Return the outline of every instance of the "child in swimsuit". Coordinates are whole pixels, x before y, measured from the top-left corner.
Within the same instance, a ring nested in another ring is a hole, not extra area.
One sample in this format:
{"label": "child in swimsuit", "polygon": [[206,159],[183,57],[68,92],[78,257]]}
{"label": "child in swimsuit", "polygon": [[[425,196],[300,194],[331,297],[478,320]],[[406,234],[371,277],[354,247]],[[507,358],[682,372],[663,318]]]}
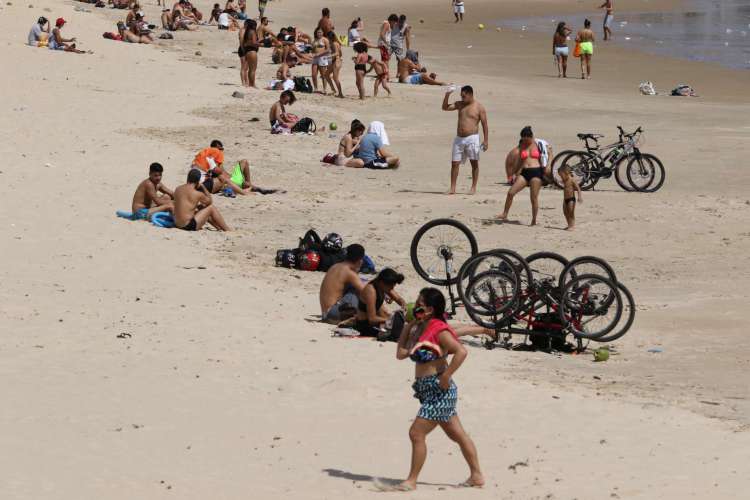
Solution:
{"label": "child in swimsuit", "polygon": [[563,211],[567,224],[566,230],[573,230],[575,223],[576,192],[578,196],[578,202],[582,202],[582,192],[580,186],[571,174],[570,168],[566,165],[564,165],[558,168],[558,172],[562,181],[563,185],[564,200],[563,205]]}
{"label": "child in swimsuit", "polygon": [[378,89],[381,85],[387,92],[390,97],[391,91],[388,85],[389,76],[388,65],[369,56],[368,58],[368,62],[371,66],[369,71],[374,71],[377,76],[374,86],[374,96],[377,97],[378,93]]}

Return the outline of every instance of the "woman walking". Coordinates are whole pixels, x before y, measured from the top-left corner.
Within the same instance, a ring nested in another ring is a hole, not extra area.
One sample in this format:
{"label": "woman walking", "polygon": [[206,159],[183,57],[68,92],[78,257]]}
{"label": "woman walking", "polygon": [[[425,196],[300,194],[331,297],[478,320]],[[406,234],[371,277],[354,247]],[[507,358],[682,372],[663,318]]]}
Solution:
{"label": "woman walking", "polygon": [[543,157],[547,155],[546,151],[541,150],[530,126],[526,126],[521,130],[519,148],[518,161],[515,174],[521,174],[516,176],[514,182],[507,193],[504,212],[497,217],[501,220],[507,220],[508,214],[513,202],[514,196],[528,186],[530,190],[530,194],[532,209],[532,226],[536,225],[538,212],[538,198],[545,172]]}
{"label": "woman walking", "polygon": [[567,26],[565,22],[560,22],[553,36],[553,55],[557,63],[558,77],[567,78],[567,64],[569,53],[569,49],[567,43],[567,38],[571,31]]}
{"label": "woman walking", "polygon": [[331,63],[329,66],[329,72],[328,72],[330,80],[335,84],[335,88],[338,92],[337,97],[344,98],[342,87],[340,80],[340,72],[343,64],[342,55],[342,46],[337,36],[334,31],[327,32],[327,38],[329,42],[331,50]]}
{"label": "woman walking", "polygon": [[419,399],[421,406],[409,431],[412,448],[411,464],[408,478],[394,488],[400,491],[411,491],[416,489],[418,477],[427,457],[426,436],[439,425],[448,437],[458,444],[469,467],[470,476],[461,486],[482,487],[484,482],[475,445],[464,429],[456,412],[457,386],[451,378],[464,362],[468,354],[466,350],[458,340],[456,333],[444,320],[446,303],[442,292],[434,288],[425,288],[420,293],[414,308],[414,320],[405,325],[398,342],[396,358],[400,360],[409,359],[415,362],[415,381],[412,386],[415,398]]}
{"label": "woman walking", "polygon": [[594,32],[591,29],[591,21],[587,19],[584,22],[584,28],[577,33],[576,41],[580,48],[582,79],[590,79],[591,75],[591,61],[593,54],[593,45],[595,38]]}
{"label": "woman walking", "polygon": [[243,86],[257,88],[255,82],[257,68],[259,43],[256,29],[257,25],[256,20],[247,19],[239,33],[240,45],[238,49],[238,54],[241,61],[241,76]]}

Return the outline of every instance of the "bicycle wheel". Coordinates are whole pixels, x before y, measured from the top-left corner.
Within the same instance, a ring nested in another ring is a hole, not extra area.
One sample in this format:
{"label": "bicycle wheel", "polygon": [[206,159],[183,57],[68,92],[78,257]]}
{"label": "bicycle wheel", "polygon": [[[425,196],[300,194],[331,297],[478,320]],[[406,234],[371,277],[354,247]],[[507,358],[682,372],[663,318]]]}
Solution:
{"label": "bicycle wheel", "polygon": [[469,300],[464,303],[468,315],[475,323],[486,328],[494,328],[499,324],[505,321],[506,315],[511,313],[512,309],[518,298],[518,290],[516,277],[500,270],[488,270],[478,274],[469,282],[465,294]]}
{"label": "bicycle wheel", "polygon": [[542,286],[546,288],[553,288],[557,286],[563,271],[569,263],[566,258],[558,254],[551,252],[537,252],[527,257],[526,260],[531,271],[533,281],[535,286]]}
{"label": "bicycle wheel", "polygon": [[569,155],[564,159],[563,164],[569,167],[573,177],[578,183],[582,190],[591,190],[600,178],[593,173],[599,170],[596,157],[592,153],[584,152],[577,152]]}
{"label": "bicycle wheel", "polygon": [[593,256],[584,256],[575,258],[569,262],[560,275],[559,284],[560,289],[564,288],[568,281],[584,274],[592,274],[606,277],[613,282],[617,282],[616,276],[612,267],[603,259]]}
{"label": "bicycle wheel", "polygon": [[422,226],[415,235],[411,243],[410,254],[412,263],[417,273],[429,283],[440,286],[446,286],[457,283],[458,278],[458,271],[463,263],[478,252],[477,242],[472,232],[464,224],[452,219],[435,219]]}
{"label": "bicycle wheel", "polygon": [[620,338],[628,332],[634,322],[636,309],[634,299],[630,291],[623,285],[617,281],[618,292],[619,291],[623,298],[623,313],[613,332],[596,339],[597,342],[611,342]]}
{"label": "bicycle wheel", "polygon": [[628,162],[625,161],[633,157],[628,155],[624,156],[617,161],[613,167],[616,182],[622,189],[628,192],[633,192],[634,189],[627,179],[626,167]]}
{"label": "bicycle wheel", "polygon": [[[569,281],[561,293],[558,312],[562,323],[567,330],[575,336],[595,340],[604,336],[616,327],[623,312],[623,302],[616,284],[607,278],[596,275],[586,274]],[[612,296],[616,300],[609,300]]]}
{"label": "bicycle wheel", "polygon": [[640,192],[647,192],[649,193],[658,191],[663,185],[665,181],[665,170],[661,161],[653,155],[649,154],[641,154],[642,161],[638,161],[637,157],[633,158],[628,164],[627,171],[628,181]]}
{"label": "bicycle wheel", "polygon": [[552,161],[551,166],[552,178],[554,185],[560,189],[563,189],[563,185],[558,173],[557,174],[557,169],[560,165],[564,164],[567,157],[574,153],[583,153],[583,151],[569,150],[564,150],[557,154]]}
{"label": "bicycle wheel", "polygon": [[464,305],[472,299],[465,294],[466,287],[476,276],[485,271],[490,270],[496,270],[501,271],[510,275],[516,280],[516,287],[520,287],[520,279],[513,261],[508,258],[498,250],[492,250],[481,252],[469,258],[460,268],[456,285],[458,294]]}

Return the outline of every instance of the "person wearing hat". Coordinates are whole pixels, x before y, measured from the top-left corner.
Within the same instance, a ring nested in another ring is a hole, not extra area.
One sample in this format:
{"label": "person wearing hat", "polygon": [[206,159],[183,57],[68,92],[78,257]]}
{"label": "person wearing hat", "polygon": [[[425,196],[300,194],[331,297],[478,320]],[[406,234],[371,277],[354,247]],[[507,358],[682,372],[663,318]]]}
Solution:
{"label": "person wearing hat", "polygon": [[33,26],[32,26],[28,35],[28,45],[36,47],[45,46],[49,38],[50,30],[50,25],[48,19],[41,15]]}
{"label": "person wearing hat", "polygon": [[128,28],[136,38],[135,43],[140,43],[149,44],[154,42],[153,38],[151,36],[151,31],[144,19],[144,15],[142,11],[136,12],[134,20],[128,25]]}
{"label": "person wearing hat", "polygon": [[61,32],[62,27],[67,23],[63,18],[58,18],[55,23],[55,27],[52,31],[49,40],[49,48],[53,50],[61,50],[69,52],[84,53],[84,51],[78,50],[75,43],[76,39],[75,37],[67,39],[62,37]]}

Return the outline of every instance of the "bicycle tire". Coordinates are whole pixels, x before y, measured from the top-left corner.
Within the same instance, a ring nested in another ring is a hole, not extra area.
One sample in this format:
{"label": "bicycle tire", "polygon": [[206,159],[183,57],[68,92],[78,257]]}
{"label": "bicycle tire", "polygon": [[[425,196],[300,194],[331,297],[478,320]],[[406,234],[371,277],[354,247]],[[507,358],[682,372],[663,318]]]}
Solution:
{"label": "bicycle tire", "polygon": [[651,154],[645,153],[640,156],[649,163],[651,167],[651,178],[649,182],[641,187],[636,186],[636,185],[632,179],[631,164],[636,158],[632,159],[628,164],[627,171],[628,180],[639,192],[652,193],[658,191],[664,184],[666,175],[664,166],[660,160],[655,156]]}
{"label": "bicycle tire", "polygon": [[[612,331],[618,323],[623,311],[622,298],[615,283],[603,276],[586,274],[569,281],[561,293],[558,314],[565,329],[575,337],[597,340]],[[610,291],[587,295],[586,302],[576,301],[574,293],[578,293],[578,287],[585,283],[588,288],[594,283],[604,284]],[[604,326],[594,330],[587,329],[594,319],[603,317],[611,308],[613,304],[617,304],[614,315]],[[613,295],[616,300],[604,307],[605,299],[600,303],[596,299],[591,299],[592,295],[596,298],[606,294],[607,298]],[[575,315],[579,315],[579,319],[575,321],[568,320]],[[587,318],[585,322],[581,320]]]}
{"label": "bicycle tire", "polygon": [[577,276],[585,274],[598,274],[597,272],[585,270],[581,271],[580,270],[576,271],[576,266],[592,265],[599,268],[604,271],[602,275],[614,282],[618,282],[613,267],[603,259],[593,256],[580,256],[569,261],[568,265],[564,268],[559,280],[559,286],[562,290],[570,279],[575,279]]}
{"label": "bicycle tire", "polygon": [[598,169],[596,162],[596,155],[586,152],[581,151],[568,155],[562,163],[570,168],[571,174],[584,192],[593,189],[600,178],[591,172]]}
{"label": "bicycle tire", "polygon": [[621,167],[627,165],[626,159],[628,161],[631,155],[627,155],[622,157],[617,161],[613,167],[616,182],[624,191],[629,192],[633,192],[635,191],[632,186],[627,179],[627,172],[621,172]]}
{"label": "bicycle tire", "polygon": [[[424,266],[419,257],[419,244],[427,232],[439,226],[450,226],[457,230],[465,236],[470,248],[470,254],[465,258],[467,259],[478,253],[478,247],[476,239],[474,235],[469,228],[462,223],[453,219],[445,218],[430,221],[418,229],[413,238],[410,249],[410,255],[412,264],[419,275],[429,283],[440,286],[447,286],[456,284],[458,277],[458,271],[451,273],[451,277],[449,280],[445,269],[439,271],[435,270],[435,275],[431,274],[430,268]],[[457,265],[452,263],[455,252],[453,252],[453,247],[442,242],[435,249],[435,257],[444,259],[444,265],[449,265],[453,268],[460,268],[461,263]],[[447,249],[450,253],[449,259],[441,252]],[[438,273],[442,272],[442,276]]]}
{"label": "bicycle tire", "polygon": [[456,285],[458,294],[463,304],[467,304],[470,300],[465,291],[471,281],[479,274],[487,270],[484,266],[488,265],[488,261],[495,260],[500,262],[489,262],[489,270],[495,269],[513,275],[516,281],[516,288],[521,287],[521,280],[514,263],[499,250],[490,250],[476,254],[463,263],[459,271]]}
{"label": "bicycle tire", "polygon": [[617,281],[618,291],[624,298],[623,305],[623,315],[620,319],[625,318],[623,326],[613,333],[600,337],[595,341],[603,343],[615,341],[625,335],[629,331],[633,324],[635,319],[636,308],[634,299],[630,291],[621,283]]}
{"label": "bicycle tire", "polygon": [[[507,321],[507,316],[512,313],[512,306],[517,302],[519,291],[515,277],[502,271],[496,270],[488,270],[480,273],[471,280],[466,289],[466,295],[470,297],[479,297],[478,305],[471,301],[464,303],[467,314],[477,324],[484,327],[493,329]],[[499,303],[492,294],[497,289],[491,283],[492,279],[503,281],[505,286],[513,286],[512,294],[507,296],[507,289],[500,290],[502,297],[502,304],[499,308],[492,305]],[[481,297],[480,292],[489,292],[489,297]],[[479,290],[482,286],[485,290]]]}
{"label": "bicycle tire", "polygon": [[553,159],[551,163],[551,171],[553,183],[558,189],[563,189],[563,185],[557,173],[557,168],[561,165],[565,163],[565,159],[570,155],[574,153],[585,152],[580,150],[564,150],[557,154]]}

